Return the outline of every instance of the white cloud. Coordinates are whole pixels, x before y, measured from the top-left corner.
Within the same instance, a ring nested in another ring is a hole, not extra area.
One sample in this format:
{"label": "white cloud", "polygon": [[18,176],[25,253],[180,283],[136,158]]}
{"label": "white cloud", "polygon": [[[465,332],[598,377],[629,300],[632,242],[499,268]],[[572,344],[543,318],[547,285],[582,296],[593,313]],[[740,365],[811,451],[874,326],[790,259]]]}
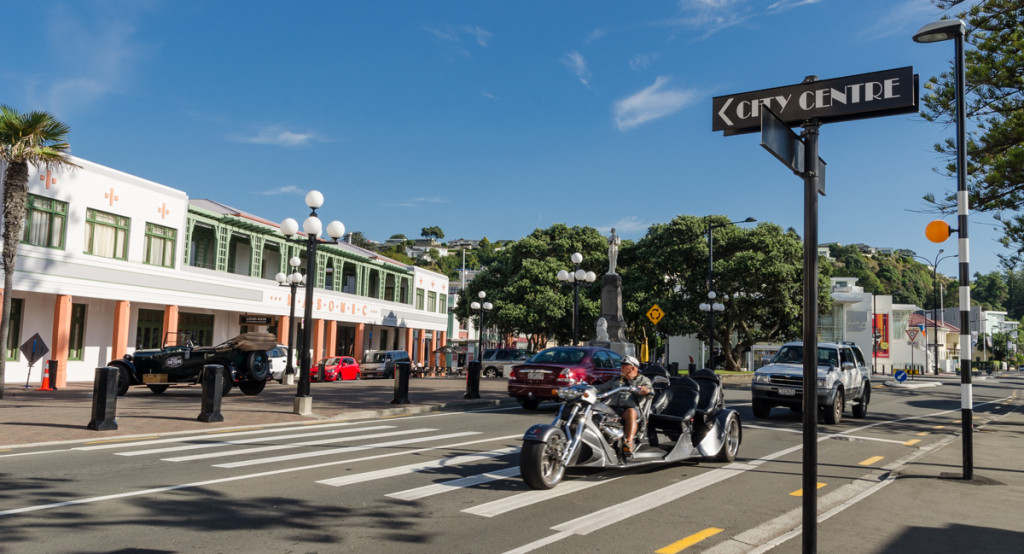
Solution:
{"label": "white cloud", "polygon": [[678,111],[697,100],[697,93],[683,89],[673,89],[667,88],[670,78],[660,75],[653,84],[637,93],[616,102],[613,109],[615,124],[619,130],[624,131],[654,120],[668,116]]}
{"label": "white cloud", "polygon": [[488,99],[493,100],[497,100],[497,97],[493,94],[485,90],[481,91],[481,95]]}
{"label": "white cloud", "polygon": [[476,25],[467,25],[463,27],[463,31],[475,38],[479,46],[484,47],[488,47],[488,41],[493,37],[493,33],[487,31]]}
{"label": "white cloud", "polygon": [[779,0],[769,5],[765,10],[769,13],[780,13],[800,6],[819,3],[821,0]]}
{"label": "white cloud", "polygon": [[642,71],[651,65],[656,58],[657,60],[658,54],[656,53],[649,54],[642,54],[634,56],[629,63],[631,69],[638,72]]}
{"label": "white cloud", "polygon": [[268,127],[264,128],[251,135],[234,135],[229,137],[230,141],[248,144],[255,144],[272,145],[290,147],[297,147],[304,146],[318,139],[314,133],[310,132],[301,133],[287,130],[278,125]]}
{"label": "white cloud", "polygon": [[652,224],[650,221],[644,221],[635,216],[630,216],[620,219],[610,226],[598,229],[603,233],[609,233],[612,228],[616,229],[616,234],[623,236],[642,236]]}
{"label": "white cloud", "polygon": [[579,81],[585,86],[589,87],[589,81],[591,74],[587,67],[586,62],[582,54],[577,51],[572,51],[567,53],[563,58],[563,63],[572,70]]}
{"label": "white cloud", "polygon": [[439,26],[429,26],[423,25],[420,27],[429,33],[439,40],[453,45],[457,53],[468,58],[471,54],[464,44],[464,37],[475,43],[480,47],[487,48],[494,34],[476,25],[465,25],[457,26],[448,24],[444,24]]}
{"label": "white cloud", "polygon": [[274,189],[258,192],[255,194],[266,195],[279,195],[284,194],[305,195],[307,191],[296,186],[292,185],[288,185]]}
{"label": "white cloud", "polygon": [[420,197],[418,198],[413,198],[398,204],[398,206],[412,208],[417,208],[427,204],[433,205],[450,203],[450,200],[438,197]]}
{"label": "white cloud", "polygon": [[941,12],[933,5],[915,0],[907,0],[903,2],[892,4],[887,11],[878,15],[876,23],[857,34],[864,39],[878,39],[893,36],[910,36],[924,23],[939,19]]}

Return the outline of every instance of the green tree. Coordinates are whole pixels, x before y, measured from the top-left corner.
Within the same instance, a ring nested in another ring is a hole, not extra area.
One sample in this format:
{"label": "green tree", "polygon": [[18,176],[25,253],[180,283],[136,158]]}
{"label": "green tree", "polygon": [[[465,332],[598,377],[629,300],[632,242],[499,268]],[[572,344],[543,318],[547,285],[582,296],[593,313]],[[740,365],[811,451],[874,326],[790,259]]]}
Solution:
{"label": "green tree", "polygon": [[421,233],[421,237],[437,240],[443,239],[445,235],[439,226],[423,227]]}
{"label": "green tree", "polygon": [[350,240],[353,245],[369,250],[375,250],[375,245],[368,240],[365,236],[363,232],[359,231],[353,231],[350,235]]}
{"label": "green tree", "polygon": [[[966,11],[956,14],[968,24],[965,51],[967,139],[967,167],[971,210],[994,213],[1003,221],[1005,243],[1017,250],[1024,245],[1024,215],[1019,214],[1024,201],[1024,75],[1024,34],[1020,31],[1024,23],[1024,3],[1020,0],[985,0],[974,5],[958,0],[934,0],[935,5],[943,11],[967,6]],[[956,94],[955,73],[952,69],[930,79],[924,86],[931,92],[924,96],[922,116],[929,121],[941,122],[953,128]],[[956,145],[952,137],[934,147],[949,160],[945,171],[954,176]],[[949,193],[939,202],[931,195],[924,197],[944,211],[952,211],[956,203],[955,193]]]}
{"label": "green tree", "polygon": [[1004,311],[1006,302],[1008,298],[1008,287],[1003,275],[998,272],[991,272],[987,274],[974,273],[974,281],[971,287],[971,295],[972,303],[980,306],[985,310]]}
{"label": "green tree", "polygon": [[[707,313],[699,310],[699,304],[707,301],[708,285],[707,281],[708,259],[707,228],[709,224],[724,225],[713,230],[714,262],[712,290],[721,295],[715,300],[725,305],[725,311],[716,315],[715,341],[723,346],[726,368],[737,369],[743,353],[758,342],[777,342],[800,337],[802,324],[803,244],[794,230],[784,231],[777,225],[764,222],[752,229],[729,224],[724,216],[697,217],[680,215],[667,223],[651,225],[646,236],[622,251],[620,259],[624,268],[623,279],[625,292],[624,307],[627,321],[638,322],[655,302],[666,314],[656,330],[671,335],[694,334],[707,341]],[[819,263],[819,312],[831,310],[829,285],[832,264]],[[731,340],[735,333],[739,337],[735,345]],[[631,326],[631,333],[639,331]]]}
{"label": "green tree", "polygon": [[[71,162],[67,137],[70,127],[46,112],[36,111],[22,114],[7,105],[0,105],[0,161],[7,166],[4,171],[3,242],[3,252],[2,261],[4,273],[3,302],[3,313],[0,319],[0,337],[3,337],[5,350],[10,326],[10,316],[13,287],[13,277],[18,246],[23,237],[27,201],[29,164],[49,169],[77,167]],[[4,390],[6,354],[0,357],[0,398],[3,398]]]}

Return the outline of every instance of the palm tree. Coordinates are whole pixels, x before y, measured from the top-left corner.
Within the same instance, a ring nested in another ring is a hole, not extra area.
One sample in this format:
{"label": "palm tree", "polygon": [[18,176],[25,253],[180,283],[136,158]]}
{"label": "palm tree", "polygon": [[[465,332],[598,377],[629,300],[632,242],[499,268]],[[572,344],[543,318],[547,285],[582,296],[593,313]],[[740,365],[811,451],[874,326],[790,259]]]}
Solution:
{"label": "palm tree", "polygon": [[0,354],[0,399],[3,398],[5,377],[6,341],[10,325],[10,314],[12,303],[13,277],[18,246],[23,236],[25,221],[29,164],[49,169],[78,167],[70,161],[69,145],[66,139],[70,129],[68,125],[55,119],[50,113],[39,111],[20,113],[7,105],[0,105],[0,165],[5,165],[3,184],[3,242],[2,263],[4,276],[2,312],[0,319],[0,340],[3,344]]}

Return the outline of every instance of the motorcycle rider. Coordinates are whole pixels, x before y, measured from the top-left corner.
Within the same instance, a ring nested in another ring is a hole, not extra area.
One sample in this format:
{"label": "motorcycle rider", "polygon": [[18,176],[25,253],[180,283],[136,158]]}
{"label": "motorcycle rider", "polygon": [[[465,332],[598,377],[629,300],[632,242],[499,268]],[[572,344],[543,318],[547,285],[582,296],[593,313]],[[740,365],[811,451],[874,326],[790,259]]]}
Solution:
{"label": "motorcycle rider", "polygon": [[623,451],[630,456],[635,449],[634,440],[638,427],[641,397],[651,394],[652,390],[652,383],[649,378],[639,373],[639,362],[634,356],[625,356],[621,363],[621,372],[619,378],[612,379],[596,386],[599,393],[606,392],[615,388],[626,386],[636,388],[639,392],[623,391],[609,398],[606,402],[620,417],[623,421],[624,439]]}

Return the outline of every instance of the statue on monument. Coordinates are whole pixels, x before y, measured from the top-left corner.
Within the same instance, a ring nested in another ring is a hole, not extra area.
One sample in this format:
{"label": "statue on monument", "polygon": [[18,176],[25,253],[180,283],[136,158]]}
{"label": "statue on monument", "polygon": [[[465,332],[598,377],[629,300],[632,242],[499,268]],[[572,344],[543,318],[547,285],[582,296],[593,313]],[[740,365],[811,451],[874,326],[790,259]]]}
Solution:
{"label": "statue on monument", "polygon": [[611,235],[608,240],[609,246],[608,254],[609,262],[609,274],[615,274],[617,262],[617,258],[620,242],[621,242],[620,237],[615,234],[615,229],[611,227]]}
{"label": "statue on monument", "polygon": [[595,341],[605,342],[609,342],[608,326],[607,321],[604,317],[600,317],[596,323],[596,336]]}

